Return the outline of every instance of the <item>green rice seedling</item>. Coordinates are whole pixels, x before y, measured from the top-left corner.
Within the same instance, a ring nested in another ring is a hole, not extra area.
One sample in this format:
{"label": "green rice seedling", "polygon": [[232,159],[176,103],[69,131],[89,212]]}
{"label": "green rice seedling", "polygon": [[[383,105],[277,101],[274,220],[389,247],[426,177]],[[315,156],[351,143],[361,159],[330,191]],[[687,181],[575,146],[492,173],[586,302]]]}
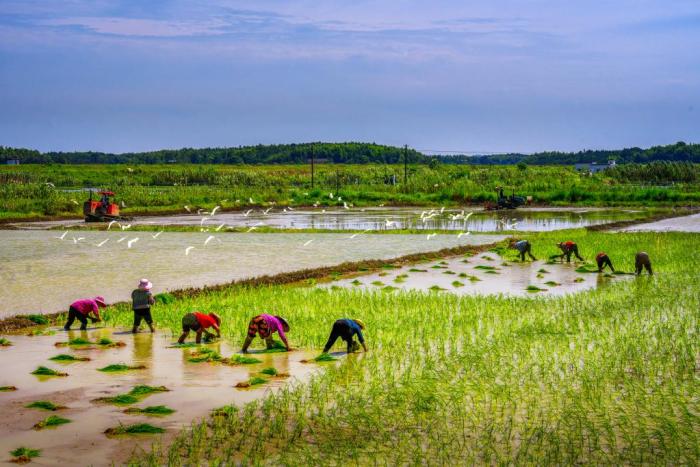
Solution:
{"label": "green rice seedling", "polygon": [[386,269],[397,269],[398,267],[392,264],[385,264],[381,266],[383,267],[381,268]]}
{"label": "green rice seedling", "polygon": [[54,411],[67,408],[65,406],[57,405],[49,401],[39,400],[41,401],[36,401],[29,404],[25,405],[26,408],[33,408],[50,411]]}
{"label": "green rice seedling", "polygon": [[578,283],[584,282],[585,280],[584,278],[580,277],[576,277],[573,282]]}
{"label": "green rice seedling", "polygon": [[166,416],[176,412],[175,410],[163,405],[159,405],[157,406],[150,406],[143,408],[133,407],[125,409],[123,413],[132,414],[140,414],[152,416]]}
{"label": "green rice seedling", "polygon": [[203,348],[191,354],[187,361],[194,363],[205,362],[217,362],[222,360],[222,356],[217,352],[211,349]]}
{"label": "green rice seedling", "polygon": [[88,357],[75,356],[68,354],[58,354],[48,359],[54,361],[67,363],[81,361],[88,361],[92,360]]}
{"label": "green rice seedling", "polygon": [[389,275],[389,273],[384,271],[382,271],[378,273],[379,278],[380,277],[384,277],[388,275]]}
{"label": "green rice seedling", "polygon": [[533,292],[534,293],[544,291],[548,290],[546,289],[544,289],[534,285],[528,285],[525,290],[529,292]]}
{"label": "green rice seedling", "polygon": [[99,402],[117,405],[128,405],[133,404],[138,402],[139,400],[138,398],[132,395],[128,394],[120,394],[120,395],[109,397],[105,397],[99,398],[94,400],[94,402]]}
{"label": "green rice seedling", "polygon": [[234,365],[240,365],[253,364],[260,363],[262,360],[252,357],[237,354],[230,357],[223,362]]}
{"label": "green rice seedling", "polygon": [[166,392],[171,391],[164,386],[137,385],[127,394],[137,397],[143,397],[155,393],[162,392]]}
{"label": "green rice seedling", "polygon": [[430,267],[433,269],[447,269],[447,266],[439,265],[434,265]]}
{"label": "green rice seedling", "polygon": [[326,362],[335,361],[338,359],[337,358],[327,353],[323,353],[313,359],[313,361],[318,362]]}
{"label": "green rice seedling", "polygon": [[406,277],[407,279],[408,275],[404,274],[398,276],[393,279],[393,282],[398,283],[402,283],[406,282]]}
{"label": "green rice seedling", "polygon": [[411,268],[407,271],[412,272],[428,272],[428,270],[426,269]]}
{"label": "green rice seedling", "polygon": [[251,386],[257,385],[264,384],[268,382],[268,380],[264,378],[255,376],[250,379],[249,382]]}
{"label": "green rice seedling", "polygon": [[463,287],[465,284],[461,282],[457,281],[453,281],[452,284],[452,286],[456,288],[461,287]]}
{"label": "green rice seedling", "polygon": [[549,286],[560,286],[561,284],[555,281],[548,281],[544,283]]}
{"label": "green rice seedling", "polygon": [[362,282],[360,280],[356,279],[351,282],[352,285],[357,286],[362,285]]}
{"label": "green rice seedling", "polygon": [[487,274],[501,274],[498,271],[494,270],[488,270],[484,272]]}
{"label": "green rice seedling", "polygon": [[331,285],[330,289],[334,291],[339,291],[344,289],[344,287],[340,286],[333,284],[335,285]]}
{"label": "green rice seedling", "polygon": [[599,271],[598,270],[588,265],[584,265],[577,267],[575,271],[579,273],[596,273]]}
{"label": "green rice seedling", "polygon": [[375,286],[382,287],[385,285],[383,282],[376,280],[370,283]]}
{"label": "green rice seedling", "polygon": [[273,353],[286,352],[287,350],[286,346],[279,340],[273,338],[272,342],[272,346],[261,351],[261,353]]}
{"label": "green rice seedling", "polygon": [[466,273],[463,272],[458,274],[458,277],[462,278],[466,278],[470,276]]}
{"label": "green rice seedling", "polygon": [[473,268],[487,271],[493,271],[498,269],[497,267],[486,265],[478,265]]}
{"label": "green rice seedling", "polygon": [[502,261],[501,266],[508,267],[512,266],[511,265],[511,264],[507,262],[503,262]]}
{"label": "green rice seedling", "polygon": [[145,423],[138,423],[140,424],[128,425],[127,426],[121,425],[117,427],[109,428],[103,433],[109,436],[129,435],[142,434],[157,434],[166,432],[163,428],[158,427]]}
{"label": "green rice seedling", "polygon": [[200,344],[197,344],[193,342],[188,342],[184,343],[176,343],[172,345],[168,346],[168,348],[190,348],[199,347]]}
{"label": "green rice seedling", "polygon": [[264,374],[271,376],[275,376],[278,374],[278,370],[276,368],[272,367],[268,367],[261,370],[261,373]]}
{"label": "green rice seedling", "polygon": [[448,270],[447,271],[443,271],[443,274],[453,275],[457,274],[455,272]]}
{"label": "green rice seedling", "polygon": [[544,278],[544,275],[540,273],[539,272],[536,276],[536,278],[540,279]]}
{"label": "green rice seedling", "polygon": [[398,290],[398,288],[391,285],[387,285],[381,289],[383,293],[384,292],[392,292]]}
{"label": "green rice seedling", "polygon": [[434,286],[429,287],[429,290],[434,291],[442,291],[447,290],[437,285],[432,285]]}
{"label": "green rice seedling", "polygon": [[19,447],[9,452],[13,456],[12,463],[22,464],[30,462],[32,458],[39,457],[41,454],[41,450],[24,447]]}
{"label": "green rice seedling", "polygon": [[10,392],[17,391],[18,388],[15,386],[0,386],[0,392]]}
{"label": "green rice seedling", "polygon": [[490,261],[494,261],[494,258],[490,256],[486,255],[482,255],[482,258],[485,260]]}
{"label": "green rice seedling", "polygon": [[471,262],[467,259],[464,259],[460,261],[463,263],[469,263]]}
{"label": "green rice seedling", "polygon": [[0,338],[0,346],[4,347],[8,346],[12,346],[12,342],[5,338]]}
{"label": "green rice seedling", "polygon": [[177,301],[176,297],[173,295],[169,293],[161,293],[154,295],[154,300],[155,298],[156,303],[160,304],[167,305],[171,304]]}
{"label": "green rice seedling", "polygon": [[38,325],[46,325],[50,322],[46,316],[38,314],[31,314],[26,316],[27,319]]}
{"label": "green rice seedling", "polygon": [[47,428],[51,428],[66,424],[71,422],[71,420],[61,417],[53,415],[51,415],[43,420],[35,424],[33,427],[34,430],[41,430]]}
{"label": "green rice seedling", "polygon": [[111,364],[102,368],[98,369],[98,371],[105,372],[121,372],[125,371],[134,370],[146,369],[146,365],[129,365],[122,363],[116,364]]}
{"label": "green rice seedling", "polygon": [[105,347],[122,347],[126,345],[124,342],[120,341],[113,341],[108,338],[104,337],[99,339],[96,343],[100,346]]}
{"label": "green rice seedling", "polygon": [[540,268],[537,272],[541,274],[545,274],[551,272],[543,268]]}
{"label": "green rice seedling", "polygon": [[77,346],[92,345],[93,343],[87,339],[80,337],[76,338],[73,338],[68,341],[68,345],[73,346]]}
{"label": "green rice seedling", "polygon": [[51,376],[64,377],[68,376],[68,374],[51,369],[44,366],[39,366],[37,369],[32,372],[33,375],[42,376]]}

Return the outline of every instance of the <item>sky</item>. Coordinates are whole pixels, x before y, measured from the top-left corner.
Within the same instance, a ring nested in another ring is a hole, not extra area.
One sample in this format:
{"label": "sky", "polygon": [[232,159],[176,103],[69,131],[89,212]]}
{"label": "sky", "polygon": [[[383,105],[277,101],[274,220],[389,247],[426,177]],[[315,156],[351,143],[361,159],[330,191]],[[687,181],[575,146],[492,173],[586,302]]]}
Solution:
{"label": "sky", "polygon": [[244,1],[210,0],[0,0],[0,145],[42,150],[127,152],[186,147],[213,147],[319,141],[358,141],[409,146],[423,151],[481,153],[645,147],[681,141],[700,142],[700,3],[696,0],[472,0],[390,1],[348,0]]}

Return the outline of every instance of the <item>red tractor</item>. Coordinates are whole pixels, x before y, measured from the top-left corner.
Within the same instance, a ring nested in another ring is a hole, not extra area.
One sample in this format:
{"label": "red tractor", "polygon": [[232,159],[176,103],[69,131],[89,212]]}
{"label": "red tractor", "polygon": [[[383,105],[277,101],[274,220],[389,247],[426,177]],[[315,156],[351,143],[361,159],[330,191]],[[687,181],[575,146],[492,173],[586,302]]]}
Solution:
{"label": "red tractor", "polygon": [[83,206],[83,210],[85,217],[85,222],[108,222],[114,220],[133,220],[129,217],[121,216],[119,205],[109,199],[116,195],[110,191],[99,191],[98,193],[102,197],[98,200],[94,200],[92,191],[91,189],[89,200],[85,201]]}

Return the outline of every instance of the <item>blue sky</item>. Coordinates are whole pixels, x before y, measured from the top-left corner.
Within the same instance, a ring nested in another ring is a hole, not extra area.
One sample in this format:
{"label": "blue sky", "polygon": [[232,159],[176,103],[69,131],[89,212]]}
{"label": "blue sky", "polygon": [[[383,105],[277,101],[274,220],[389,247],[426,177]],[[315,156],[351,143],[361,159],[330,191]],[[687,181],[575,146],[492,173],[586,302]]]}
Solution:
{"label": "blue sky", "polygon": [[324,1],[314,0],[285,1],[165,0],[143,1],[84,0],[1,0],[0,15],[0,145],[52,150],[138,151],[165,148],[222,146],[313,141],[361,141],[410,146],[418,149],[483,152],[596,149],[700,141],[700,3],[696,0],[591,0],[584,2],[542,0]]}

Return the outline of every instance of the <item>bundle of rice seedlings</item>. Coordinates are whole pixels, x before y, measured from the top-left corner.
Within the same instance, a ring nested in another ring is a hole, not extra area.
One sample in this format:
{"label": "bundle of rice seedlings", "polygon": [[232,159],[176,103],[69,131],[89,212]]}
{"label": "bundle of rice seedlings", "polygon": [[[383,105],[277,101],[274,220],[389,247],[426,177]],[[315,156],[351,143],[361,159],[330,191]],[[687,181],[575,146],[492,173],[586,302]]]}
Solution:
{"label": "bundle of rice seedlings", "polygon": [[154,426],[146,423],[140,423],[138,424],[130,425],[126,426],[122,425],[118,426],[119,427],[108,428],[104,433],[109,436],[125,435],[136,434],[154,434],[163,433],[165,430],[159,427]]}
{"label": "bundle of rice seedlings", "polygon": [[37,369],[32,372],[33,375],[42,376],[53,376],[64,377],[68,376],[68,374],[51,369],[44,366],[39,366]]}
{"label": "bundle of rice seedlings", "polygon": [[132,407],[124,410],[124,413],[131,414],[142,414],[152,416],[164,416],[169,415],[177,411],[175,410],[163,405],[156,406],[150,406],[143,408]]}
{"label": "bundle of rice seedlings", "polygon": [[59,354],[55,356],[50,358],[49,360],[61,362],[65,362],[86,361],[90,361],[91,359],[87,357],[81,357],[68,354]]}
{"label": "bundle of rice seedlings", "polygon": [[50,411],[54,411],[63,409],[67,408],[65,406],[57,405],[49,401],[39,400],[41,401],[36,401],[29,404],[25,405],[26,408],[33,408]]}
{"label": "bundle of rice seedlings", "polygon": [[63,424],[71,423],[71,420],[57,416],[51,415],[45,419],[35,424],[33,427],[34,430],[40,430],[46,428],[50,428],[59,426]]}

